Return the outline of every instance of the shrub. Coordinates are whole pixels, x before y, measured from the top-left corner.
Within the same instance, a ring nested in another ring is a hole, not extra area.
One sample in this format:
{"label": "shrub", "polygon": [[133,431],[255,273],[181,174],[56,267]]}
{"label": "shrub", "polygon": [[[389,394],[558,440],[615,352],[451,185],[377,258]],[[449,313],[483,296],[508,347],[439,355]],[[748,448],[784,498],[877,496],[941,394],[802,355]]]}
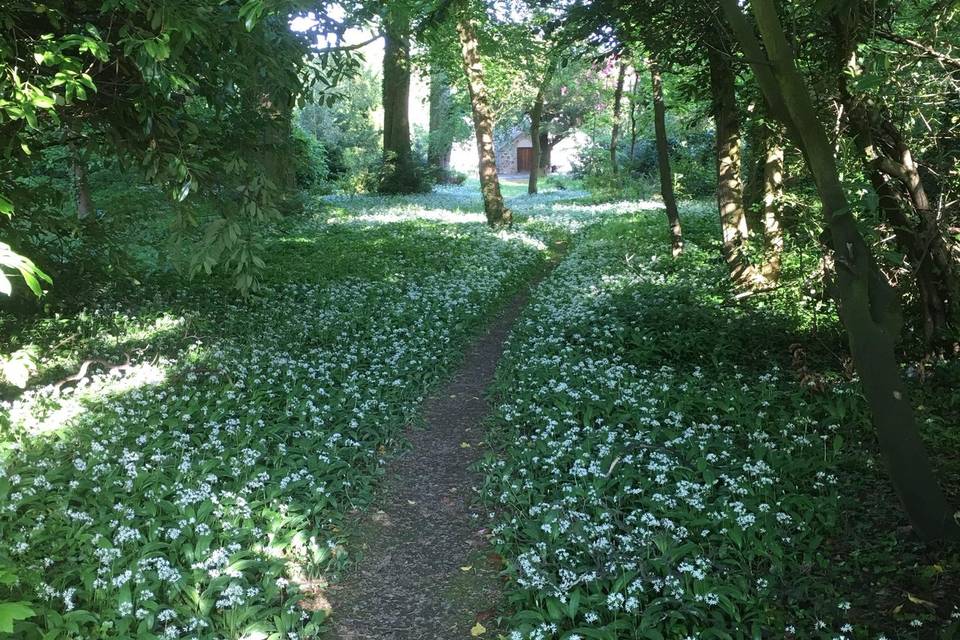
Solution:
{"label": "shrub", "polygon": [[330,173],[327,161],[327,150],[321,142],[298,126],[294,126],[292,133],[292,161],[296,179],[296,187],[303,189],[312,189],[330,180]]}
{"label": "shrub", "polygon": [[383,161],[380,165],[377,172],[377,182],[376,191],[382,194],[401,194],[424,193],[430,192],[434,183],[430,170],[426,166],[414,159],[404,163],[398,163],[393,157]]}
{"label": "shrub", "polygon": [[448,168],[432,168],[431,172],[432,178],[435,184],[461,185],[466,181],[467,177],[464,173]]}

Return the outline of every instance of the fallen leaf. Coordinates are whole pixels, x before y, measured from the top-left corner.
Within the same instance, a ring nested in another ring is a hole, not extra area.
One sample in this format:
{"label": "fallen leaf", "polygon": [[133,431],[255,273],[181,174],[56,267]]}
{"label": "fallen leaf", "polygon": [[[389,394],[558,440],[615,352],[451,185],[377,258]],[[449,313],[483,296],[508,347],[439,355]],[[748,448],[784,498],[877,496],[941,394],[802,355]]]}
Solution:
{"label": "fallen leaf", "polygon": [[469,571],[473,568],[472,565],[468,565],[466,566],[461,566],[460,569],[465,572]]}
{"label": "fallen leaf", "polygon": [[472,637],[477,637],[485,633],[486,629],[481,623],[477,622],[471,629],[470,633]]}
{"label": "fallen leaf", "polygon": [[492,609],[488,609],[490,610],[485,610],[477,613],[476,618],[478,622],[489,620],[495,617],[496,612]]}
{"label": "fallen leaf", "polygon": [[936,610],[936,605],[930,601],[924,600],[908,592],[907,592],[906,596],[910,602],[927,607],[933,610]]}

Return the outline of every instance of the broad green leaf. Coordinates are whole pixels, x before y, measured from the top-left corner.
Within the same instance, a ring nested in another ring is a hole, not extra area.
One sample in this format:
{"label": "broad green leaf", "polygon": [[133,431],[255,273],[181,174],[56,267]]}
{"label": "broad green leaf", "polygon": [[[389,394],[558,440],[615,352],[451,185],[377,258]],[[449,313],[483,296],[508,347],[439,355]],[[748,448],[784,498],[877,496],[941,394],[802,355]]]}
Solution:
{"label": "broad green leaf", "polygon": [[18,601],[20,602],[0,602],[0,632],[12,633],[14,629],[14,622],[31,618],[35,613],[28,602]]}

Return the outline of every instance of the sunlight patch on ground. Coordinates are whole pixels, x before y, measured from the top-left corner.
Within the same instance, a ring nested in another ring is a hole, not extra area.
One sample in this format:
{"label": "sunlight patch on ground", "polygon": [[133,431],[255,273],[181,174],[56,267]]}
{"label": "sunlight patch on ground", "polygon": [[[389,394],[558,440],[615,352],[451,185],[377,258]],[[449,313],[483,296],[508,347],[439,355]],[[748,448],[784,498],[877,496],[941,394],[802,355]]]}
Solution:
{"label": "sunlight patch on ground", "polygon": [[124,393],[147,386],[161,384],[166,378],[169,362],[163,363],[144,363],[113,368],[107,372],[91,375],[80,379],[75,387],[59,388],[57,384],[51,384],[26,392],[22,397],[7,405],[11,425],[22,430],[27,434],[33,436],[56,431],[68,426],[85,414],[89,403],[110,396]]}
{"label": "sunlight patch on ground", "polygon": [[383,224],[421,220],[446,224],[463,224],[467,223],[478,224],[485,223],[485,218],[483,214],[453,211],[418,209],[409,209],[401,211],[391,210],[379,213],[352,216],[347,219],[330,218],[327,223],[336,224],[362,223]]}

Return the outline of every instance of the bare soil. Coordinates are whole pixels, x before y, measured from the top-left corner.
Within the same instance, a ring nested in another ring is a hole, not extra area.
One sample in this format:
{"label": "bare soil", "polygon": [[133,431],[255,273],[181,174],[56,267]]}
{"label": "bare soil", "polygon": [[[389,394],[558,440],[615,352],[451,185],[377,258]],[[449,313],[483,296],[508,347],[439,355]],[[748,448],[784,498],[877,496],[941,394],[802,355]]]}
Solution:
{"label": "bare soil", "polygon": [[501,560],[487,547],[487,534],[475,503],[475,488],[480,478],[470,467],[482,456],[484,421],[491,412],[485,393],[491,383],[509,331],[526,303],[526,291],[516,295],[468,350],[462,365],[449,382],[427,400],[423,408],[424,427],[410,427],[406,434],[412,446],[389,464],[379,505],[362,518],[356,537],[363,553],[358,565],[327,592],[332,610],[331,640],[442,640],[468,638],[478,621],[486,630],[481,637],[496,637],[497,615],[501,599],[500,582]]}

